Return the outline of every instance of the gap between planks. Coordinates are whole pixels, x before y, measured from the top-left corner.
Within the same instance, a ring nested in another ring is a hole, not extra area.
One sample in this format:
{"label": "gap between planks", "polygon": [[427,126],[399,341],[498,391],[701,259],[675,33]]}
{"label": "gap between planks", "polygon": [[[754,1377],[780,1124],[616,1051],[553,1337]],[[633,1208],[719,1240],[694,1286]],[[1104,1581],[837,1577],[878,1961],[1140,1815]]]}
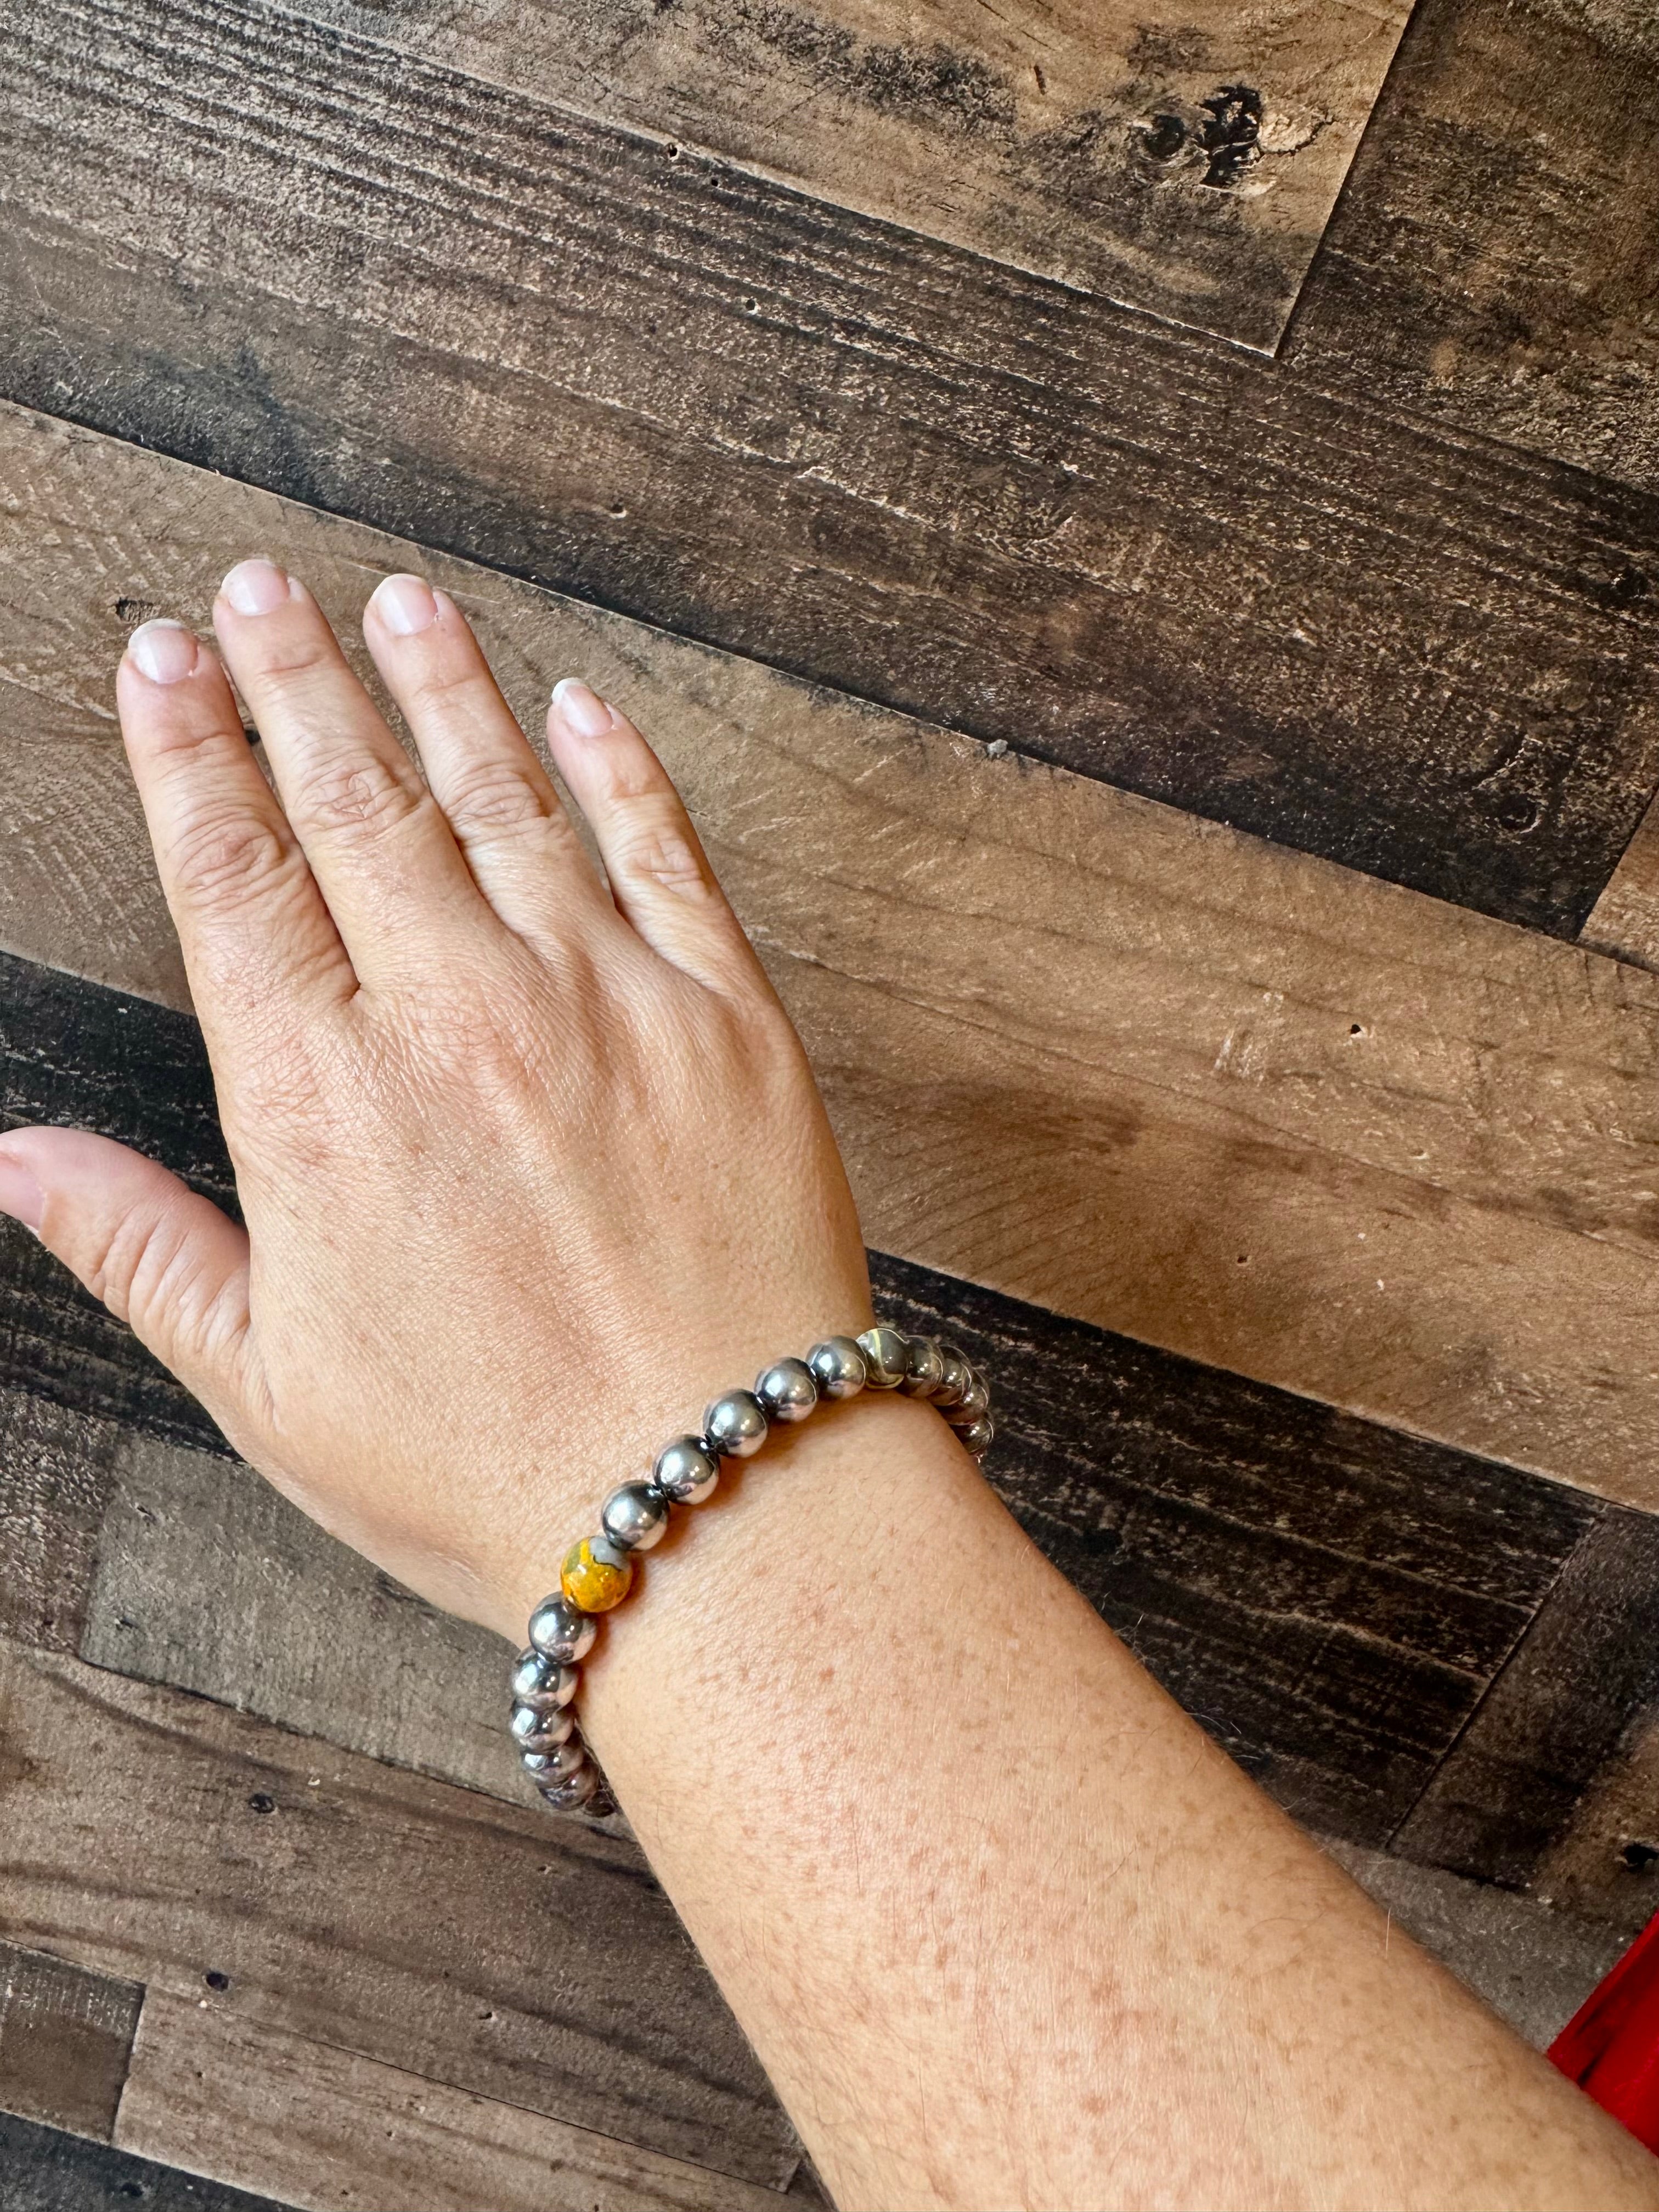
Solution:
{"label": "gap between planks", "polygon": [[1432,429],[1209,339],[763,182],[288,13],[234,0],[46,0],[22,21],[0,90],[8,222],[0,232],[0,389],[7,397],[428,543],[1473,908],[1572,936],[1659,782],[1658,599],[1638,587],[1659,569],[1659,518],[1651,501],[1473,436]]}
{"label": "gap between planks", "polygon": [[[164,608],[199,621],[228,562],[268,545],[301,568],[360,660],[355,617],[379,574],[412,564],[448,586],[474,620],[514,705],[534,730],[551,679],[578,668],[636,714],[680,781],[722,876],[808,1043],[848,1160],[870,1243],[902,1256],[1321,1401],[1644,1507],[1659,1504],[1659,981],[1643,972],[1025,760],[989,758],[979,745],[470,565],[13,408],[0,410],[9,635],[0,675],[0,944],[175,1006],[187,1002],[179,960],[112,726],[109,675],[131,621]],[[119,516],[120,574],[112,579],[106,547]]]}

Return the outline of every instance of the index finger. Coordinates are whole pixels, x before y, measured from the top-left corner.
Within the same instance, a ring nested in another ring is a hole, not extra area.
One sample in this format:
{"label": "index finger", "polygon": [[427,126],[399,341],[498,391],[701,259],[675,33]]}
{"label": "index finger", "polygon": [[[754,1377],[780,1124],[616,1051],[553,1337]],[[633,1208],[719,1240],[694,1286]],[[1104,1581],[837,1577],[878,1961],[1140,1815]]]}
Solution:
{"label": "index finger", "polygon": [[216,659],[180,623],[157,620],[134,631],[118,672],[117,698],[122,731],[198,1014],[212,1048],[235,1048],[235,1014],[252,1007],[343,1003],[356,991],[356,977],[296,837],[253,758],[227,677]]}

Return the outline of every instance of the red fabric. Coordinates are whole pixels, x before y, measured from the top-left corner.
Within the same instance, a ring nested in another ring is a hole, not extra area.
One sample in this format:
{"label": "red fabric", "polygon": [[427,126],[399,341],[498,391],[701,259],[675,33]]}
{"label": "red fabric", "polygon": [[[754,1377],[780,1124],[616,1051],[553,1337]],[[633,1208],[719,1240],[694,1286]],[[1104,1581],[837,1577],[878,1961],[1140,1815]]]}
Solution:
{"label": "red fabric", "polygon": [[1659,2153],[1659,1915],[1655,1917],[1550,2046],[1548,2056],[1559,2069],[1652,2150]]}

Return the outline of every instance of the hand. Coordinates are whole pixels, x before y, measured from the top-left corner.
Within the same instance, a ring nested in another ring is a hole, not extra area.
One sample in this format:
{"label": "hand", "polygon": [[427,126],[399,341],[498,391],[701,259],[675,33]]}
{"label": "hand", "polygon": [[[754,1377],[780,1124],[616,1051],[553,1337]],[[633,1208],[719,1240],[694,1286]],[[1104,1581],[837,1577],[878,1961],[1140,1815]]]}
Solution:
{"label": "hand", "polygon": [[770,1358],[871,1318],[861,1241],[842,1165],[802,1049],[714,878],[678,794],[641,736],[581,684],[562,684],[548,715],[549,750],[599,848],[608,892],[453,602],[412,576],[386,579],[366,609],[364,638],[418,748],[425,783],[353,674],[306,587],[266,561],[246,561],[227,577],[213,613],[221,652],[260,730],[276,792],[261,776],[220,662],[181,626],[152,623],[135,635],[118,677],[120,720],[210,1051],[246,1230],[159,1166],[100,1137],[36,1128],[0,1140],[0,1205],[18,1214],[205,1404],[239,1451],[318,1521],[439,1604],[517,1636],[568,1543],[589,1532],[599,1500],[720,1389],[747,1381]]}

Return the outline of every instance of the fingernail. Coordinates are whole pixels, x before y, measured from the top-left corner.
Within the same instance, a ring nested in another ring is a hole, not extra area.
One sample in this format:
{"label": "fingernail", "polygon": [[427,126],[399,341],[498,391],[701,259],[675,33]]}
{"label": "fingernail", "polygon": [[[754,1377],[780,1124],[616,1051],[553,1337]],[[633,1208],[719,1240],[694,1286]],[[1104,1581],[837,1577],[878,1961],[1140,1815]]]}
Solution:
{"label": "fingernail", "polygon": [[393,574],[384,579],[373,595],[373,601],[386,629],[398,636],[413,635],[429,628],[437,618],[438,608],[435,598],[424,580],[412,574]]}
{"label": "fingernail", "polygon": [[289,603],[291,595],[289,580],[285,572],[269,560],[258,557],[239,563],[228,573],[220,588],[223,596],[238,613],[251,617],[263,615]]}
{"label": "fingernail", "polygon": [[182,623],[164,617],[146,622],[133,632],[128,641],[127,653],[141,673],[151,682],[162,685],[172,684],[189,676],[196,667],[199,655],[198,641],[193,633]]}
{"label": "fingernail", "polygon": [[22,1163],[0,1146],[0,1213],[7,1214],[38,1235],[44,1217],[45,1194],[36,1177]]}
{"label": "fingernail", "polygon": [[580,736],[596,739],[615,728],[615,717],[610,707],[586,684],[578,679],[565,678],[554,688],[553,702],[569,727]]}

